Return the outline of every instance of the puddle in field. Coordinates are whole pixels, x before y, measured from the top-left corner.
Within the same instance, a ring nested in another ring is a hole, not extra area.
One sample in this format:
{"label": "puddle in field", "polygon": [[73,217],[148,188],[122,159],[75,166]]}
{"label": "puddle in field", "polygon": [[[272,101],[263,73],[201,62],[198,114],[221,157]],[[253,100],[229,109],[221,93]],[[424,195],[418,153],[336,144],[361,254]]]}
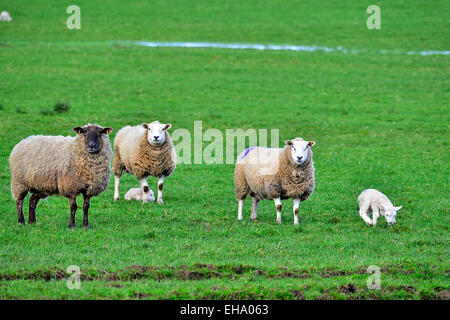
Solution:
{"label": "puddle in field", "polygon": [[[339,52],[356,54],[360,53],[369,52],[364,49],[347,49],[341,46],[335,47],[318,46],[280,45],[250,44],[228,43],[198,42],[158,42],[140,41],[135,43],[138,45],[155,48],[162,47],[167,48],[171,47],[178,48],[206,48],[221,49],[244,50],[259,50],[288,51],[294,51],[313,52],[317,51],[328,52]],[[417,54],[425,56],[430,55],[449,55],[450,51],[441,51],[435,50],[433,51],[410,51],[406,53],[409,55],[415,55]],[[378,53],[383,54],[398,54],[402,52],[396,50],[379,50]]]}

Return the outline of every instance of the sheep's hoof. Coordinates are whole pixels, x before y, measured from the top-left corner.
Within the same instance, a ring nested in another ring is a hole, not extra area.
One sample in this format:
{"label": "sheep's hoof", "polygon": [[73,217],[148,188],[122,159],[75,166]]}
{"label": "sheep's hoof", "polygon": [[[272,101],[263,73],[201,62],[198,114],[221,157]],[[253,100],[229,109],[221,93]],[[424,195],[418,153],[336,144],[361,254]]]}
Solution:
{"label": "sheep's hoof", "polygon": [[89,224],[85,225],[82,226],[86,229],[90,229],[91,228]]}
{"label": "sheep's hoof", "polygon": [[116,198],[115,196],[114,201],[118,201],[119,199],[119,197]]}
{"label": "sheep's hoof", "polygon": [[299,222],[294,222],[294,225],[299,225]]}
{"label": "sheep's hoof", "polygon": [[282,219],[277,219],[276,222],[280,224],[282,223],[281,220]]}
{"label": "sheep's hoof", "polygon": [[158,198],[157,201],[158,204],[162,205],[164,203],[162,198]]}
{"label": "sheep's hoof", "polygon": [[249,218],[253,221],[255,221],[257,218],[257,216],[253,216],[253,215]]}

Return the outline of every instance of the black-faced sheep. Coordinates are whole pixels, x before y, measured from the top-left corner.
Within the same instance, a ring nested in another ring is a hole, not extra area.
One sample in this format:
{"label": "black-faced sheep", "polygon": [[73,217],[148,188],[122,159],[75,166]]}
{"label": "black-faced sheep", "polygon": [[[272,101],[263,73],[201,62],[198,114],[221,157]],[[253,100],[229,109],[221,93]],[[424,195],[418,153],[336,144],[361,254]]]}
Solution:
{"label": "black-faced sheep", "polygon": [[69,227],[75,227],[75,216],[77,208],[76,197],[82,193],[84,197],[83,209],[84,213],[83,226],[88,227],[88,213],[90,205],[90,198],[98,195],[106,189],[109,183],[112,152],[108,135],[114,129],[89,124],[82,127],[72,128],[77,133],[76,137],[50,136],[31,136],[21,141],[13,148],[9,160],[11,172],[11,191],[16,203],[18,219],[19,223],[25,224],[23,213],[23,202],[29,191],[32,195],[29,200],[29,223],[35,223],[36,206],[39,200],[52,195],[62,195],[68,199],[71,212]]}
{"label": "black-faced sheep", "polygon": [[314,167],[313,163],[311,147],[316,143],[312,141],[306,141],[301,138],[286,141],[286,146],[283,148],[266,148],[256,147],[247,149],[240,154],[236,162],[234,176],[236,197],[239,202],[238,215],[238,220],[242,220],[242,211],[244,202],[247,195],[253,196],[251,220],[257,219],[257,207],[260,200],[265,199],[274,200],[276,206],[277,216],[276,222],[281,223],[281,200],[291,198],[294,200],[294,224],[298,224],[298,214],[300,202],[307,200],[314,191],[315,183]]}

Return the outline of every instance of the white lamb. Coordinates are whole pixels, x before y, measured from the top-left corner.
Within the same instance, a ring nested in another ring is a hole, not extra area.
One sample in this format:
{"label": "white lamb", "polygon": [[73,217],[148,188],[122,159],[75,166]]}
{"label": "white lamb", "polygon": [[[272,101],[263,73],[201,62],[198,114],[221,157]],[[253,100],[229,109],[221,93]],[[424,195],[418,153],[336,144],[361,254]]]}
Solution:
{"label": "white lamb", "polygon": [[[396,216],[397,212],[402,208],[402,206],[394,207],[392,203],[388,198],[388,197],[379,191],[374,189],[366,189],[359,195],[358,199],[360,215],[367,225],[371,225],[375,226],[380,215],[385,217],[389,225],[391,225],[396,222]],[[372,211],[372,221],[368,214]]]}
{"label": "white lamb", "polygon": [[12,19],[10,15],[7,11],[2,11],[0,14],[0,21],[2,21],[11,22],[12,20]]}
{"label": "white lamb", "polygon": [[[124,199],[126,200],[130,200],[134,199],[140,201],[144,201],[143,193],[142,192],[141,188],[132,188],[125,194]],[[150,188],[149,192],[146,193],[146,200],[147,202],[151,201],[155,201],[155,199],[153,191]]]}

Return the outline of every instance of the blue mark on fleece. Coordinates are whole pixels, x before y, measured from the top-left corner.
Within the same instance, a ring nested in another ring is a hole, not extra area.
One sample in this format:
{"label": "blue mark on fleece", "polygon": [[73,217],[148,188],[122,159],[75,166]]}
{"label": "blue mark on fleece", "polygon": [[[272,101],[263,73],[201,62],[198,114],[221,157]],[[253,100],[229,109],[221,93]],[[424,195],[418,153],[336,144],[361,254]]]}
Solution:
{"label": "blue mark on fleece", "polygon": [[240,159],[241,159],[241,160],[247,156],[250,151],[254,149],[254,147],[249,147],[251,148],[246,149],[244,154],[242,155]]}

